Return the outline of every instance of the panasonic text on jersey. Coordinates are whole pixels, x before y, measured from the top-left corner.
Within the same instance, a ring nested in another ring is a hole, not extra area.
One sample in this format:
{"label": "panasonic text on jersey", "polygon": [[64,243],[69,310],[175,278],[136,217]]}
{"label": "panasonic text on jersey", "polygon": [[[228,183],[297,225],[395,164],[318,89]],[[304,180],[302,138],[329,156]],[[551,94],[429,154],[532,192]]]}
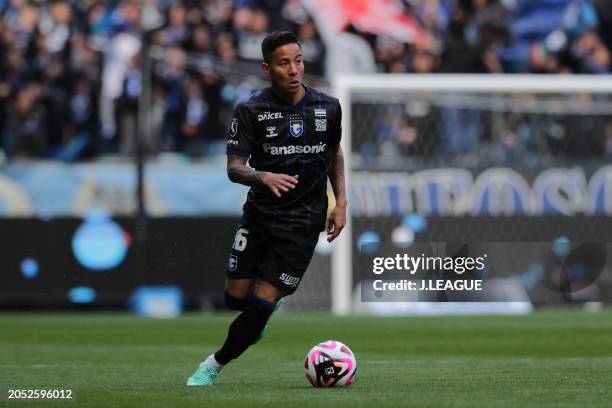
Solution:
{"label": "panasonic text on jersey", "polygon": [[321,142],[317,145],[306,145],[304,146],[300,145],[278,146],[272,146],[267,143],[263,143],[262,147],[265,153],[273,155],[279,155],[302,154],[314,154],[324,152],[326,148],[326,144]]}

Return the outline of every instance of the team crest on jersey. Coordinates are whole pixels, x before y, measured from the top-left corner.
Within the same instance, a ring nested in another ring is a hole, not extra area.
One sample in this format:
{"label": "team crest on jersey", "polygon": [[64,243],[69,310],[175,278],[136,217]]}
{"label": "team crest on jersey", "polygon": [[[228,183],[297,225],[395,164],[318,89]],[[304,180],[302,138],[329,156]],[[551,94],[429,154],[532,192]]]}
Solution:
{"label": "team crest on jersey", "polygon": [[235,118],[233,118],[230,127],[230,137],[235,137],[237,133],[238,127],[238,120]]}
{"label": "team crest on jersey", "polygon": [[290,123],[290,132],[293,137],[300,137],[303,133],[303,120],[291,120]]}
{"label": "team crest on jersey", "polygon": [[238,259],[237,256],[233,255],[229,255],[229,257],[227,265],[228,270],[232,272],[236,270],[237,268],[238,263]]}

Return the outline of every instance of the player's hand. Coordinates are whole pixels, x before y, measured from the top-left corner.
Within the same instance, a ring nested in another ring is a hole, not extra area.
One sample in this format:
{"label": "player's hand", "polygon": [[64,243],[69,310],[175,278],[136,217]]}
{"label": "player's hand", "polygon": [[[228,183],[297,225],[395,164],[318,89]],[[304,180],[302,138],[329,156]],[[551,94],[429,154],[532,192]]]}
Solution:
{"label": "player's hand", "polygon": [[277,197],[281,197],[285,193],[295,188],[298,183],[298,175],[291,176],[284,174],[273,173],[267,172],[264,176],[262,180],[263,184],[267,186],[270,191]]}
{"label": "player's hand", "polygon": [[328,224],[326,229],[327,237],[328,242],[332,242],[340,233],[346,224],[346,206],[336,205],[330,214],[328,220]]}

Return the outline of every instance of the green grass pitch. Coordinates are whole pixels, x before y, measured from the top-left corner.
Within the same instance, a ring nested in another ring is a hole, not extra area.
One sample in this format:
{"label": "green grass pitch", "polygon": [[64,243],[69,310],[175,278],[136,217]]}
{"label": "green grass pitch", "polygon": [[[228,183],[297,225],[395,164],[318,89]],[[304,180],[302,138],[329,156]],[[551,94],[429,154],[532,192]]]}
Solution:
{"label": "green grass pitch", "polygon": [[[395,318],[356,317],[338,318],[323,314],[279,313],[273,317],[268,334],[262,341],[225,369],[214,387],[186,387],[185,382],[200,361],[223,341],[232,314],[193,314],[170,320],[144,319],[125,314],[24,315],[0,314],[0,406],[120,407],[125,406],[152,407],[450,407],[612,407],[612,311],[592,314],[576,311],[543,311],[528,316]],[[356,382],[347,389],[313,389],[304,377],[303,366],[305,354],[312,345],[327,339],[341,340],[351,347],[359,360]],[[75,401],[8,401],[7,389],[72,389]]]}

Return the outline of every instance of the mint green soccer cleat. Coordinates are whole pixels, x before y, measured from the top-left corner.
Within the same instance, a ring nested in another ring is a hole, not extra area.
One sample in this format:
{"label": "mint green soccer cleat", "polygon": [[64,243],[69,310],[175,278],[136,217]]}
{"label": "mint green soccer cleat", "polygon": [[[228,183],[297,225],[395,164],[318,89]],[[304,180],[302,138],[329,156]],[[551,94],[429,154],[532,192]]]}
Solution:
{"label": "mint green soccer cleat", "polygon": [[[257,344],[266,334],[268,330],[268,324],[266,324],[266,325],[257,338],[253,344]],[[275,305],[273,313],[277,311],[284,302],[284,300],[282,297]]]}
{"label": "mint green soccer cleat", "polygon": [[222,370],[209,365],[205,362],[202,362],[191,377],[187,381],[187,386],[200,386],[213,385],[217,377]]}

